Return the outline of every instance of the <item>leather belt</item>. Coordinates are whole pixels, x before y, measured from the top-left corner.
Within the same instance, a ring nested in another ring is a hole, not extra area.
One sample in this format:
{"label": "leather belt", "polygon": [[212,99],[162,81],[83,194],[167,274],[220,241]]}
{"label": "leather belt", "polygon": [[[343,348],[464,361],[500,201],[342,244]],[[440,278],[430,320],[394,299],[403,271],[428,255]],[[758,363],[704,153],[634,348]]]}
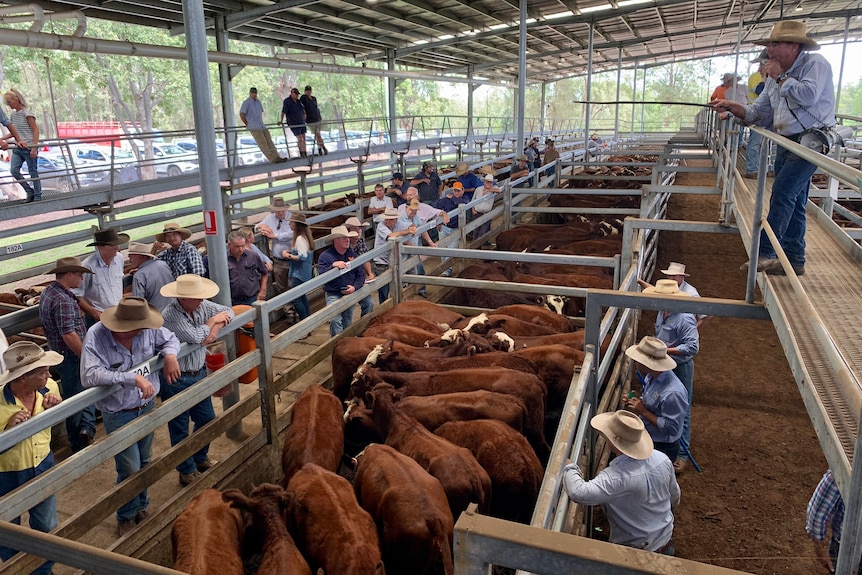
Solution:
{"label": "leather belt", "polygon": [[140,412],[147,408],[150,404],[150,402],[149,402],[137,407],[127,409],[123,409],[119,411],[125,413],[136,412]]}
{"label": "leather belt", "polygon": [[186,377],[190,377],[198,375],[199,373],[205,369],[205,366],[197,370],[189,371],[181,371],[181,376]]}

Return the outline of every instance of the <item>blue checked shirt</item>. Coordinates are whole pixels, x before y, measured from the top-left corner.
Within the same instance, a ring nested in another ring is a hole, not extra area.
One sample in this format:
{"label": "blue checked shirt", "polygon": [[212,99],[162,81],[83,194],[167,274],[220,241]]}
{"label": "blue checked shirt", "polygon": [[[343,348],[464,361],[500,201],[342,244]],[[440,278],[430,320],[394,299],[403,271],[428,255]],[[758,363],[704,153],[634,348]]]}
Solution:
{"label": "blue checked shirt", "polygon": [[170,248],[159,253],[157,257],[167,263],[170,268],[175,280],[179,275],[189,274],[195,274],[204,277],[206,276],[206,271],[201,254],[195,247],[187,242],[183,241],[178,249]]}
{"label": "blue checked shirt", "polygon": [[671,313],[665,317],[665,312],[658,311],[655,324],[656,337],[664,342],[668,348],[676,347],[679,353],[671,356],[679,365],[692,359],[699,352],[699,336],[695,315],[688,313]]}
{"label": "blue checked shirt", "polygon": [[203,300],[200,306],[189,315],[175,298],[163,312],[164,322],[164,327],[172,331],[182,343],[197,344],[191,353],[182,357],[178,360],[181,371],[186,372],[198,372],[204,367],[206,356],[206,348],[198,345],[210,335],[210,328],[204,323],[210,318],[224,311],[229,312],[230,316],[234,316],[232,309],[208,300]]}
{"label": "blue checked shirt", "polygon": [[808,504],[805,531],[811,539],[821,542],[825,540],[827,525],[831,527],[832,538],[836,543],[840,543],[842,527],[845,509],[843,501],[837,485],[834,480],[831,470],[827,470],[815,490]]}

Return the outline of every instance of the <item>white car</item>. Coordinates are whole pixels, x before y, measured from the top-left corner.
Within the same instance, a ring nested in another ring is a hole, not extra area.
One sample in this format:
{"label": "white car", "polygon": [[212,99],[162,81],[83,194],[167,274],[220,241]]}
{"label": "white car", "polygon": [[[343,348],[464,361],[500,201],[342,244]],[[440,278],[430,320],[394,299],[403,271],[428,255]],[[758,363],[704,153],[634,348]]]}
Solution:
{"label": "white car", "polygon": [[[125,149],[107,146],[87,144],[75,144],[69,146],[68,150],[74,160],[76,168],[82,165],[91,167],[96,166],[104,170],[113,171],[116,183],[124,183],[140,180],[136,165],[137,161],[133,153]],[[61,154],[66,155],[66,150],[60,149]]]}
{"label": "white car", "polygon": [[[197,155],[197,141],[193,139],[175,139],[170,143],[181,148],[187,152]],[[227,155],[223,144],[220,140],[216,140],[216,150],[219,166],[223,168],[227,166]]]}
{"label": "white car", "polygon": [[[185,174],[193,173],[198,171],[198,162],[196,153],[190,153],[177,145],[162,143],[152,143],[153,155],[152,160],[142,160],[142,165],[149,162],[155,169],[157,175],[161,176],[176,177]],[[146,151],[141,148],[141,156],[144,157]]]}

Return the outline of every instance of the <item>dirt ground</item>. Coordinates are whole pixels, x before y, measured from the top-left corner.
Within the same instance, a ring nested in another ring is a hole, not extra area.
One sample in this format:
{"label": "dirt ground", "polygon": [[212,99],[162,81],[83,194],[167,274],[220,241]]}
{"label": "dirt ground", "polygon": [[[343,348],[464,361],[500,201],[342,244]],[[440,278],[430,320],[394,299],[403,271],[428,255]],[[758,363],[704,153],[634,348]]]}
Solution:
{"label": "dirt ground", "polygon": [[[698,474],[690,467],[679,478],[683,498],[676,514],[674,545],[678,557],[758,574],[788,574],[809,575],[823,572],[815,558],[813,548],[804,531],[807,502],[827,465],[771,322],[716,317],[702,327],[699,353],[696,357],[692,417],[692,454],[704,471]],[[731,235],[662,232],[658,263],[661,270],[671,261],[685,262],[691,284],[697,287],[702,296],[743,300],[745,293],[745,274],[737,268],[747,258],[740,237]],[[672,219],[715,221],[718,213],[718,196],[673,196],[667,216]],[[678,185],[714,185],[714,175],[680,173],[677,178]],[[641,316],[640,334],[651,334],[655,313],[646,312]],[[658,272],[653,280],[665,277]]]}

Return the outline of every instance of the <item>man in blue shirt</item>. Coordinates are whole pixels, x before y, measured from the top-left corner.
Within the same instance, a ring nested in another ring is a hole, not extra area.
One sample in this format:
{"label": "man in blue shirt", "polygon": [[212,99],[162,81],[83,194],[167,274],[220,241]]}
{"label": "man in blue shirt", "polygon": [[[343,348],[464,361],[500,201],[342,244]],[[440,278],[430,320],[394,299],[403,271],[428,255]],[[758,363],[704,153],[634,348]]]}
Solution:
{"label": "man in blue shirt", "polygon": [[[748,124],[769,126],[770,121],[780,135],[798,143],[805,131],[814,128],[829,128],[835,125],[835,100],[831,65],[823,56],[810,53],[819,49],[819,45],[807,35],[806,23],[797,21],[782,21],[775,24],[770,36],[754,43],[766,47],[769,59],[762,64],[762,71],[765,81],[764,89],[754,103],[743,105],[724,98],[709,102],[716,109],[725,109]],[[805,250],[806,210],[810,180],[816,170],[815,165],[779,146],[775,158],[775,173],[767,220],[789,260],[796,276],[804,274]],[[757,271],[780,275],[785,273],[765,232],[761,230],[761,240],[757,262]],[[741,269],[747,269],[747,262]]]}
{"label": "man in blue shirt", "polygon": [[[845,511],[844,503],[830,468],[823,476],[809,502],[807,508],[805,529],[808,536],[814,543],[816,556],[820,562],[829,573],[834,573],[840,545]],[[826,539],[826,533],[827,527],[831,528],[831,538],[827,546]],[[862,574],[862,564],[857,569],[858,573]]]}
{"label": "man in blue shirt", "polygon": [[[350,248],[350,239],[358,236],[358,232],[351,232],[343,225],[331,229],[332,245],[318,257],[318,276],[334,269],[341,270],[341,274],[323,285],[326,305],[332,304],[342,297],[353,293],[362,288],[365,282],[365,273],[361,266],[351,264],[358,254]],[[329,321],[330,335],[334,336],[341,332],[353,322],[353,307],[349,307]]]}
{"label": "man in blue shirt", "polygon": [[469,171],[469,165],[466,163],[462,163],[457,166],[455,171],[457,180],[463,187],[463,195],[467,201],[473,200],[473,194],[475,190],[483,187],[483,182],[481,178],[475,174]]}
{"label": "man in blue shirt", "polygon": [[263,107],[257,96],[257,88],[251,87],[249,93],[249,97],[242,104],[240,110],[240,118],[254,139],[261,151],[271,163],[279,163],[287,160],[279,156],[277,149],[272,140],[271,135],[265,124],[263,117]]}
{"label": "man in blue shirt", "polygon": [[434,204],[440,197],[443,187],[442,182],[432,162],[423,162],[421,171],[415,176],[411,182],[411,186],[417,188],[420,202],[430,204]]}
{"label": "man in blue shirt", "polygon": [[284,99],[282,111],[279,123],[281,125],[287,124],[291,131],[297,139],[297,147],[302,158],[307,158],[306,145],[306,115],[305,110],[302,104],[299,100],[299,92],[297,88],[292,88],[289,97]]}

